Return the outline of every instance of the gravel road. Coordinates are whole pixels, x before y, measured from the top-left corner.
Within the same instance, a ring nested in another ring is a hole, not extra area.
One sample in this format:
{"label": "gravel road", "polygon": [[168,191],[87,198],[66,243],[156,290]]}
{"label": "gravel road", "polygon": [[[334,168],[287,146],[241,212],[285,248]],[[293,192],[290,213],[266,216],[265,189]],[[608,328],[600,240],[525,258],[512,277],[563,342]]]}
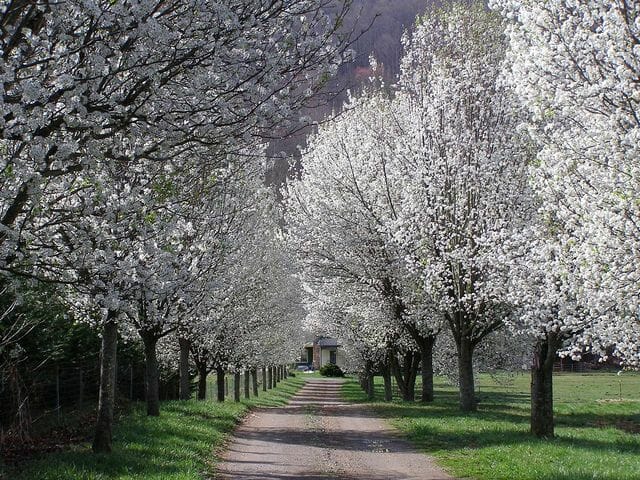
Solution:
{"label": "gravel road", "polygon": [[219,465],[217,478],[227,480],[263,480],[286,479],[325,480],[330,479],[359,480],[447,480],[452,478],[435,465],[431,458],[418,452],[409,444],[398,436],[384,421],[362,406],[346,404],[340,399],[340,380],[310,379],[286,407],[255,410],[236,431]]}

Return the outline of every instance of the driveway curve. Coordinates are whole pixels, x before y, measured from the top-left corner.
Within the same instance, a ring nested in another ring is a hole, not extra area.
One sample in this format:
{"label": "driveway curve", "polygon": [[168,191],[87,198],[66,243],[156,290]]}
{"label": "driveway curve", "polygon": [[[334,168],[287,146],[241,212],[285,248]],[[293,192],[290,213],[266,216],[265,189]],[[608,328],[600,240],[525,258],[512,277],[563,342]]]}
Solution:
{"label": "driveway curve", "polygon": [[344,403],[340,397],[341,380],[310,379],[286,407],[255,410],[238,428],[231,439],[219,465],[216,478],[227,480],[264,480],[287,479],[324,480],[332,479],[351,480],[448,480],[453,479],[434,464],[433,459],[419,452],[403,439],[380,418],[364,406]]}

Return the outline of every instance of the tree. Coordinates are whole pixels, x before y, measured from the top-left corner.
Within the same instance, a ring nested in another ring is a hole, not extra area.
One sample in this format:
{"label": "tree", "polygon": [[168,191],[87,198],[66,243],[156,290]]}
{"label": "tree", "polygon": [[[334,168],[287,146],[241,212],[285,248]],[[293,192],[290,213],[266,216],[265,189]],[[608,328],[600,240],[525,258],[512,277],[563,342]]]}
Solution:
{"label": "tree", "polygon": [[638,284],[637,251],[639,242],[638,173],[640,118],[638,79],[640,75],[640,58],[637,45],[640,34],[640,4],[632,1],[529,1],[511,2],[496,0],[491,4],[508,18],[509,45],[507,78],[530,113],[528,127],[539,148],[532,174],[535,186],[541,197],[541,209],[548,220],[564,227],[551,239],[568,267],[571,294],[592,318],[588,328],[584,328],[576,343],[605,356],[609,347],[615,346],[615,353],[629,366],[637,365],[640,354],[638,332]]}
{"label": "tree", "polygon": [[341,339],[346,358],[346,365],[348,370],[359,372],[363,387],[371,400],[373,396],[373,376],[378,372],[382,373],[385,383],[385,400],[390,401],[392,396],[390,356],[395,355],[398,348],[398,324],[394,322],[392,316],[379,305],[377,295],[366,285],[337,281],[335,283],[325,280],[321,282],[310,278],[311,287],[303,281],[305,296],[305,308],[307,312],[307,328],[314,331],[324,331]]}
{"label": "tree", "polygon": [[435,311],[444,316],[454,338],[457,350],[461,409],[469,412],[477,408],[474,390],[473,352],[486,336],[502,327],[504,318],[509,314],[505,287],[508,276],[498,247],[514,228],[513,219],[519,216],[522,192],[526,186],[528,152],[524,140],[517,127],[521,117],[512,92],[499,81],[505,46],[502,20],[477,4],[452,4],[432,11],[420,19],[413,35],[407,38],[398,93],[393,102],[393,110],[399,132],[394,150],[394,157],[403,183],[400,189],[404,194],[398,215],[400,226],[395,237],[407,253],[413,268],[420,272],[423,294]]}
{"label": "tree", "polygon": [[[122,228],[124,222],[142,218],[149,224],[144,205],[146,183],[131,180],[149,169],[158,175],[163,164],[170,170],[177,157],[199,158],[202,174],[230,153],[237,153],[290,118],[290,109],[307,101],[336,68],[347,40],[333,37],[347,6],[337,7],[331,17],[321,12],[325,4],[303,0],[293,2],[238,0],[233,2],[197,4],[146,0],[141,2],[71,1],[65,3],[12,1],[2,8],[2,57],[0,68],[8,76],[2,86],[2,147],[8,154],[3,156],[2,198],[1,269],[13,274],[46,276],[56,281],[73,283],[110,313],[103,318],[123,318],[122,311],[138,320],[149,311],[145,295],[125,277],[113,277],[108,268],[123,265],[122,261],[152,245],[148,237],[135,237],[146,229]],[[71,267],[61,268],[57,259],[53,267],[46,261],[78,247],[70,230],[90,232],[80,238],[99,240],[90,246],[98,251]],[[119,196],[134,188],[128,207],[123,210],[120,197],[116,207],[98,213],[94,199],[105,194],[94,187],[115,184],[122,186]],[[109,320],[106,350],[114,363],[116,331]],[[83,270],[97,254],[99,267]],[[146,281],[163,274],[146,269]],[[104,442],[95,449],[109,451],[111,442]],[[97,268],[105,275],[86,280]],[[161,332],[148,335],[150,345]],[[304,77],[304,89],[293,86]],[[132,308],[131,298],[138,298],[138,308]],[[55,231],[48,240],[43,233]],[[128,174],[127,180],[120,180],[120,174]],[[35,262],[28,254],[38,254]]]}
{"label": "tree", "polygon": [[[237,151],[251,140],[272,131],[288,119],[291,111],[308,100],[335,70],[349,39],[335,34],[349,6],[340,3],[329,16],[323,13],[326,1],[296,0],[291,2],[248,0],[198,3],[177,1],[145,0],[133,3],[102,0],[35,3],[17,0],[6,3],[0,12],[2,25],[0,69],[6,77],[0,88],[3,116],[0,124],[3,153],[0,213],[3,230],[0,236],[0,268],[16,270],[22,248],[43,213],[56,212],[58,220],[63,223],[69,213],[55,206],[56,195],[46,197],[50,186],[64,192],[77,173],[119,161],[120,168],[138,165],[142,160],[167,161],[179,153],[209,150]],[[304,88],[296,87],[303,77]]]}
{"label": "tree", "polygon": [[504,242],[505,255],[511,259],[509,284],[510,288],[510,302],[514,309],[507,323],[522,339],[533,345],[533,359],[531,367],[531,432],[538,437],[550,438],[554,436],[553,393],[553,370],[555,361],[560,350],[569,348],[588,327],[590,320],[587,310],[578,302],[573,287],[575,281],[573,263],[561,243],[556,240],[560,226],[556,224],[546,224],[534,216],[528,225],[524,225],[518,235],[514,235],[513,243]]}
{"label": "tree", "polygon": [[[307,285],[313,289],[313,283],[345,284],[345,288],[356,289],[355,285],[365,285],[372,291],[365,298],[384,304],[382,310],[415,339],[416,345],[409,344],[403,355],[398,358],[395,353],[390,357],[406,400],[413,400],[415,379],[421,352],[431,355],[427,343],[432,342],[439,328],[436,317],[420,316],[426,309],[422,304],[421,287],[406,263],[394,237],[401,197],[400,182],[390,164],[394,147],[387,138],[395,133],[393,117],[389,115],[390,103],[383,93],[368,92],[346,104],[344,113],[335,121],[322,126],[301,159],[304,167],[300,180],[290,186],[287,206],[289,234],[296,245]],[[423,398],[426,402],[433,397],[432,382],[426,381]],[[425,379],[429,378],[429,361],[425,358]]]}

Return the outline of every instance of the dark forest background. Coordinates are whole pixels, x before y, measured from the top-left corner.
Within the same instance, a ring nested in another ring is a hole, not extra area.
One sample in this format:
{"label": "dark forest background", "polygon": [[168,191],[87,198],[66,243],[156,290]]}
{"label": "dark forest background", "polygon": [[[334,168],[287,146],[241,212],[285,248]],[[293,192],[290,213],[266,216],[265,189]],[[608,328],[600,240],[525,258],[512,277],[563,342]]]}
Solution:
{"label": "dark forest background", "polygon": [[[378,64],[378,73],[387,84],[392,83],[398,77],[402,52],[402,37],[405,31],[411,31],[417,16],[424,12],[432,0],[353,0],[349,16],[343,26],[344,32],[350,32],[353,38],[352,49],[354,53],[354,61],[341,65],[335,78],[326,87],[331,94],[299,114],[310,117],[314,122],[320,122],[334,115],[340,111],[349,91],[355,92],[370,79],[373,73],[370,68],[370,57],[374,56]],[[266,184],[278,187],[284,184],[289,173],[291,160],[299,162],[300,151],[313,127],[308,127],[284,133],[281,138],[271,140],[268,152],[273,161],[266,174]]]}

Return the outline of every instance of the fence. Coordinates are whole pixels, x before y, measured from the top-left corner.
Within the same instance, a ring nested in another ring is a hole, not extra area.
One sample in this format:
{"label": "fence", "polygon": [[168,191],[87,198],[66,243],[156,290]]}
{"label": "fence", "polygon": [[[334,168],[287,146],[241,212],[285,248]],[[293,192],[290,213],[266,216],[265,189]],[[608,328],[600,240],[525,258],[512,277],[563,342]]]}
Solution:
{"label": "fence", "polygon": [[[98,398],[100,374],[99,360],[93,356],[69,362],[48,361],[28,370],[19,365],[11,365],[0,371],[0,445],[6,441],[25,440],[33,433],[58,422],[65,416],[78,412],[95,410]],[[116,371],[117,398],[120,403],[144,399],[144,365],[140,363],[118,363]],[[177,380],[169,377],[169,381],[161,381],[161,398],[165,399],[177,397]]]}
{"label": "fence", "polygon": [[[100,372],[99,360],[94,354],[71,361],[47,361],[29,370],[24,364],[0,370],[0,450],[5,453],[18,445],[27,445],[33,440],[49,439],[51,433],[59,427],[65,427],[74,422],[80,426],[79,430],[86,430],[87,421],[93,422],[98,399]],[[145,400],[144,362],[119,359],[116,370],[116,404],[121,406],[133,401]],[[179,395],[179,377],[177,371],[161,371],[160,400],[176,400]],[[206,400],[217,400],[216,376],[212,375],[207,378]],[[233,397],[234,387],[234,374],[227,374],[225,378],[225,397]],[[244,398],[245,386],[245,372],[240,377],[240,395]],[[257,372],[258,389],[262,390],[262,374]],[[252,395],[253,387],[250,378],[250,391]]]}

